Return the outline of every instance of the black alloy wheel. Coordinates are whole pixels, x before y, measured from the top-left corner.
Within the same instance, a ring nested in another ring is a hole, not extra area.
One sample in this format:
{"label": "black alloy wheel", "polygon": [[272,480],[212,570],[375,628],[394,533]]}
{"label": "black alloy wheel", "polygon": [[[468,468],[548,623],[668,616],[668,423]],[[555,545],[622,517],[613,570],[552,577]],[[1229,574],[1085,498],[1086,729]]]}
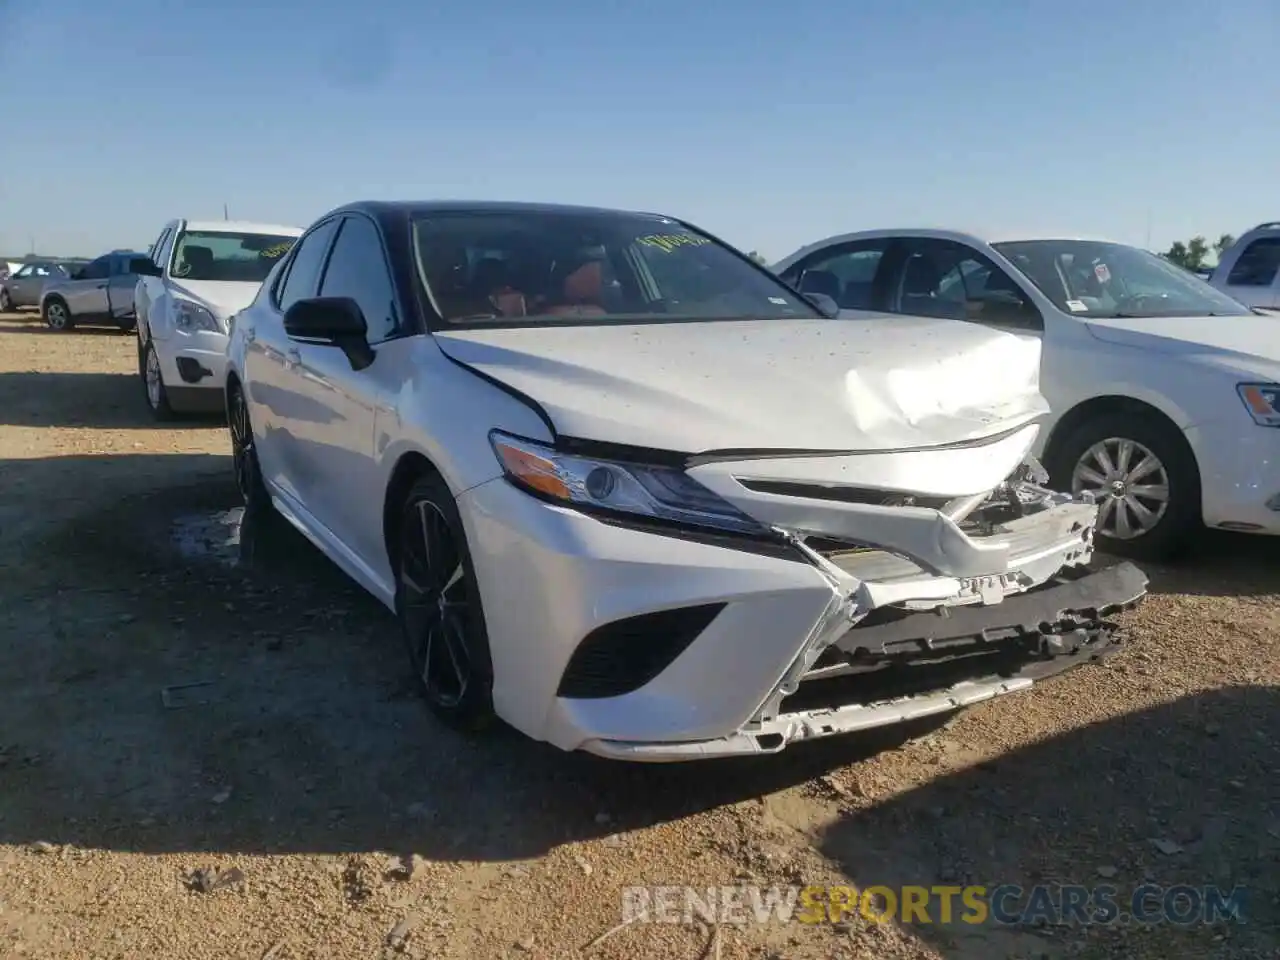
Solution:
{"label": "black alloy wheel", "polygon": [[475,728],[492,719],[492,667],[476,578],[456,505],[447,485],[436,475],[426,475],[415,484],[406,499],[400,518],[397,564],[396,610],[416,678],[428,705],[440,719],[454,727]]}

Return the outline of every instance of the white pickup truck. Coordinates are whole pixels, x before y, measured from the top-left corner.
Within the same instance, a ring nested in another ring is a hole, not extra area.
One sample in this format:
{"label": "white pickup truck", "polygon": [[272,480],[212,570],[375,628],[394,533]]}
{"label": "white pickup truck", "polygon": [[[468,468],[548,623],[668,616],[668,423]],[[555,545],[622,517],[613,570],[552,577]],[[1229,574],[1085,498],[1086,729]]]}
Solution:
{"label": "white pickup truck", "polygon": [[167,420],[184,413],[221,411],[224,403],[225,355],[230,317],[253,301],[268,273],[291,247],[302,231],[290,226],[228,221],[195,221],[177,218],[164,226],[141,270],[133,298],[136,305],[138,369],[149,408],[157,419]]}

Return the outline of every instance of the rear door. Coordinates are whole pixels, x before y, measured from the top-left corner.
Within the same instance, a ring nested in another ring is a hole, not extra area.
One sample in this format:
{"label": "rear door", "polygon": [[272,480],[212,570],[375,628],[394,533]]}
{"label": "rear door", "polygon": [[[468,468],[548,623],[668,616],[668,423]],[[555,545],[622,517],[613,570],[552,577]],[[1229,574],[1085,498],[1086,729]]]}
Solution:
{"label": "rear door", "polygon": [[1248,306],[1273,309],[1280,308],[1280,236],[1259,236],[1251,241],[1222,265],[1226,272],[1219,287],[1226,293]]}
{"label": "rear door", "polygon": [[39,295],[50,270],[43,264],[27,264],[17,271],[4,282],[14,306],[33,306],[38,304]]}

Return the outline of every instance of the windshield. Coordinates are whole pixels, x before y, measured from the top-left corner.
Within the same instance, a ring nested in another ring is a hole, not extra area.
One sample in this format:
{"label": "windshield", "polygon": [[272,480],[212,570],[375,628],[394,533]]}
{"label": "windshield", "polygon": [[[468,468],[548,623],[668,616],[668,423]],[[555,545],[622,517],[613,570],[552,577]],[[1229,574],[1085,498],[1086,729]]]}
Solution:
{"label": "windshield", "polygon": [[1078,240],[1036,240],[992,244],[994,248],[1007,258],[1060,310],[1086,318],[1097,317],[1250,316],[1249,308],[1215,289],[1190,272],[1147,251],[1121,244]]}
{"label": "windshield", "polygon": [[819,311],[768,273],[717,242],[671,219],[648,215],[587,211],[446,211],[414,221],[414,236],[420,274],[444,321],[451,323],[484,322],[569,323],[588,318],[635,322],[660,322],[678,319],[753,319],[819,317]]}
{"label": "windshield", "polygon": [[171,275],[176,278],[199,281],[262,282],[273,267],[296,241],[296,237],[243,232],[187,231],[179,236],[172,259]]}

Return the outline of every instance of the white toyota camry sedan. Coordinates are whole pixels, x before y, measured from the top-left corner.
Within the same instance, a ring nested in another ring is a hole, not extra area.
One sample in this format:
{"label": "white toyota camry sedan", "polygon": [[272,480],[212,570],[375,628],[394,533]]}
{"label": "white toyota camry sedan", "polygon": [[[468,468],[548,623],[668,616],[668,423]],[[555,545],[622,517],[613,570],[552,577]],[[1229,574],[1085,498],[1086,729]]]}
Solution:
{"label": "white toyota camry sedan", "polygon": [[226,396],[238,484],[251,517],[274,509],[396,614],[426,700],[443,720],[468,728],[496,715],[534,738],[615,758],[661,761],[777,751],[792,742],[905,721],[1015,691],[1115,649],[1114,615],[1143,597],[1147,578],[1130,564],[1089,572],[1097,507],[1090,498],[1049,492],[1030,451],[1047,406],[1038,389],[1039,343],[945,318],[838,320],[822,298],[807,299],[742,254],[689,224],[666,216],[536,204],[360,203],[335,210],[310,227],[266,279],[254,303],[236,316],[229,344]]}

